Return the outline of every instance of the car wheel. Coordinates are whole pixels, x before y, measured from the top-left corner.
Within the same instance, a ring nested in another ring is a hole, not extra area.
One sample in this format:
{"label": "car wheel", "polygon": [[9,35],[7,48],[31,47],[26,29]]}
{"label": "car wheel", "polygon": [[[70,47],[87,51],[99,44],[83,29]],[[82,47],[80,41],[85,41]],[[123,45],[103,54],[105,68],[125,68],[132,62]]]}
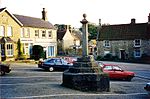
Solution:
{"label": "car wheel", "polygon": [[50,72],[54,71],[54,69],[55,68],[51,67],[49,69]]}
{"label": "car wheel", "polygon": [[6,73],[4,71],[0,71],[0,76],[4,75]]}
{"label": "car wheel", "polygon": [[127,81],[131,81],[132,77],[130,76],[129,75],[126,79]]}

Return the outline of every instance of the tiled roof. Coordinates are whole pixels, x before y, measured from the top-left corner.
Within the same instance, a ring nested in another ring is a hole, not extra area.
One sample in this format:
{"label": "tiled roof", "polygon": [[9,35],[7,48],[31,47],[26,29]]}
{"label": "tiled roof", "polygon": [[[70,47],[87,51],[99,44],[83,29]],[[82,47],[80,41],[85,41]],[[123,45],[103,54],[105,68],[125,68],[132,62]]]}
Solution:
{"label": "tiled roof", "polygon": [[[66,34],[67,28],[65,25],[60,28],[58,28],[57,33],[57,39],[62,40],[65,34]],[[81,40],[81,32],[79,31],[71,30],[73,31],[69,30],[71,34],[74,39],[77,39]]]}
{"label": "tiled roof", "polygon": [[74,38],[75,39],[82,40],[82,35],[81,31],[77,31],[73,30],[71,34]]}
{"label": "tiled roof", "polygon": [[128,24],[112,25],[102,26],[100,30],[100,32],[98,36],[98,40],[124,40],[139,39],[150,39],[150,25],[148,25],[148,23],[138,23],[133,24]]}
{"label": "tiled roof", "polygon": [[0,12],[4,10],[5,9],[7,8],[0,8]]}
{"label": "tiled roof", "polygon": [[26,16],[14,14],[13,15],[24,25],[22,26],[31,27],[41,28],[54,29],[54,27],[50,22],[46,21],[42,20],[44,19],[37,18]]}

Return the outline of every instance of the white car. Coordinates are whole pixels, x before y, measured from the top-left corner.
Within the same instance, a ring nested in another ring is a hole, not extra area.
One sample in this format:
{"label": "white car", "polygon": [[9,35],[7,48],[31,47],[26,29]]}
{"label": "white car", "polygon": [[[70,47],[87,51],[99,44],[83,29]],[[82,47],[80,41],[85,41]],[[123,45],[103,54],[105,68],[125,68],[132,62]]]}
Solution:
{"label": "white car", "polygon": [[148,82],[144,88],[148,93],[150,96],[150,81],[149,84]]}

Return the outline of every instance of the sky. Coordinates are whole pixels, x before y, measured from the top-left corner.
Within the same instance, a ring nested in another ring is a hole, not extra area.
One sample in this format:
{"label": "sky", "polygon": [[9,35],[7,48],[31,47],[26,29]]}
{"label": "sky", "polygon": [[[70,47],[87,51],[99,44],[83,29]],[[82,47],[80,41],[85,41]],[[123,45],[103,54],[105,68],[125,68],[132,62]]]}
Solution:
{"label": "sky", "polygon": [[104,24],[104,23],[113,24],[126,24],[130,23],[132,18],[134,18],[136,19],[136,23],[143,23],[148,21],[148,16],[150,12],[150,0],[0,0],[0,7],[7,7],[8,11],[14,14],[16,14],[34,17],[41,18],[42,16],[41,12],[43,7],[44,8],[47,10],[48,20],[50,22],[54,25],[55,24],[65,24],[70,25],[73,27],[78,28],[82,26],[83,25],[79,22],[83,19],[83,14],[86,13],[88,21],[94,23],[98,25],[99,23],[99,19],[101,19],[101,23]]}

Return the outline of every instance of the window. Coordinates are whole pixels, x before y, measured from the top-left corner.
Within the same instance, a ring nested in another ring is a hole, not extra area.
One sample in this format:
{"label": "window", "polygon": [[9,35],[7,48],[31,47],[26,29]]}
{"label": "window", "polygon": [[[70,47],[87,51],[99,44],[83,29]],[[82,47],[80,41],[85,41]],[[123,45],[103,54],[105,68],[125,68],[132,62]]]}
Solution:
{"label": "window", "polygon": [[48,46],[48,57],[53,57],[55,55],[54,46]]}
{"label": "window", "polygon": [[106,47],[110,47],[110,41],[106,40],[104,42],[104,46]]}
{"label": "window", "polygon": [[8,25],[7,36],[12,36],[12,31],[13,33],[12,29],[12,28],[13,27],[9,26]]}
{"label": "window", "polygon": [[117,66],[113,66],[113,69],[117,71],[121,71],[122,69],[121,68]]}
{"label": "window", "polygon": [[42,37],[46,37],[46,31],[44,29],[42,32]]}
{"label": "window", "polygon": [[52,38],[52,31],[48,31],[48,37],[51,38]]}
{"label": "window", "polygon": [[12,44],[7,44],[7,56],[12,56],[13,54],[13,48]]}
{"label": "window", "polygon": [[106,66],[105,65],[104,70],[112,70],[112,66]]}
{"label": "window", "polygon": [[33,44],[31,43],[29,43],[29,53],[31,56],[32,52]]}
{"label": "window", "polygon": [[35,37],[39,37],[39,30],[35,30]]}
{"label": "window", "polygon": [[135,41],[134,39],[134,47],[140,47],[141,45],[141,40],[140,39],[136,39]]}
{"label": "window", "polygon": [[0,26],[0,36],[4,36],[5,30],[4,26]]}
{"label": "window", "polygon": [[29,37],[30,33],[30,28],[27,28],[25,33],[25,37]]}
{"label": "window", "polygon": [[134,53],[134,57],[141,57],[141,50],[139,49],[135,49]]}
{"label": "window", "polygon": [[25,28],[21,28],[21,37],[25,37]]}

